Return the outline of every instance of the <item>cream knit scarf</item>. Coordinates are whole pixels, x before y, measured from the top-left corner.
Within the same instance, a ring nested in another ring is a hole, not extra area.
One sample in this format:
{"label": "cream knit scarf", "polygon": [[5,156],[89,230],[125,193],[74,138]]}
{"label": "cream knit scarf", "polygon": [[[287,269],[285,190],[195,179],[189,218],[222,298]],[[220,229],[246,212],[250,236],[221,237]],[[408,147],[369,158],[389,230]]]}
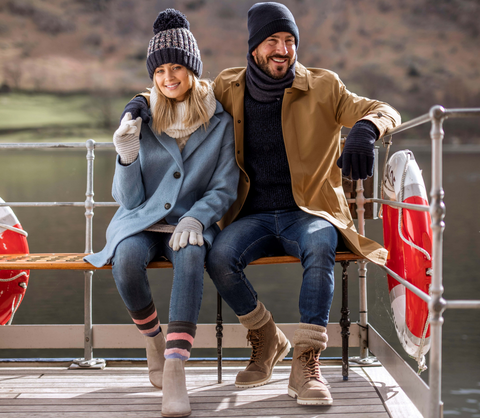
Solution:
{"label": "cream knit scarf", "polygon": [[[203,124],[199,121],[193,125],[189,126],[185,126],[184,121],[186,113],[186,102],[184,101],[176,104],[176,122],[174,123],[165,130],[165,133],[176,140],[180,150],[182,152],[189,137],[194,132]],[[216,106],[216,102],[213,90],[210,84],[208,85],[204,102],[206,107],[209,120],[215,112]],[[156,87],[151,88],[150,103],[151,112],[154,113],[158,95]]]}

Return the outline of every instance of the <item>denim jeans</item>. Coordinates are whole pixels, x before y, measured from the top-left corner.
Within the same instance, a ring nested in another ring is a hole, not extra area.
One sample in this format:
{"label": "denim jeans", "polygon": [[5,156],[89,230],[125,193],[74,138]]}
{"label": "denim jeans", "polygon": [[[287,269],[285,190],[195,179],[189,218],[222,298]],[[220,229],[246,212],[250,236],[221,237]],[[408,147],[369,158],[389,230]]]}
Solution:
{"label": "denim jeans", "polygon": [[289,255],[299,258],[304,269],[299,302],[301,322],[327,326],[334,289],[334,269],[336,248],[339,240],[337,229],[328,221],[300,210],[278,210],[249,215],[235,221],[227,227],[217,236],[207,257],[207,270],[222,297],[238,317],[249,313],[257,306],[257,293],[244,274],[244,268],[253,261],[261,257]]}
{"label": "denim jeans", "polygon": [[203,293],[203,286],[204,266],[207,249],[205,245],[201,247],[189,244],[185,247],[175,252],[168,244],[171,234],[147,231],[143,231],[120,242],[116,249],[112,262],[112,272],[118,290],[127,308],[132,311],[138,311],[145,308],[152,300],[152,296],[147,275],[147,266],[150,261],[158,260],[163,256],[173,263],[173,283],[170,301],[169,316],[169,321],[185,321],[197,324]]}

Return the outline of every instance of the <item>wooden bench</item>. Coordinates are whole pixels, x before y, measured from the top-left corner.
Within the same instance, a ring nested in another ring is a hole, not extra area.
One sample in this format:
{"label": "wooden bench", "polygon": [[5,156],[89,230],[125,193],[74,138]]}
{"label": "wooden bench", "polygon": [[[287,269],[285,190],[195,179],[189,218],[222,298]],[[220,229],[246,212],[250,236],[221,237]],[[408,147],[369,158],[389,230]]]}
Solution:
{"label": "wooden bench", "polygon": [[[80,253],[36,253],[34,254],[14,254],[0,255],[0,270],[79,270],[83,271],[104,270],[111,269],[111,264],[98,268],[82,260],[88,254]],[[343,268],[342,277],[342,302],[340,326],[341,326],[342,346],[342,373],[344,380],[348,380],[348,356],[350,328],[350,322],[348,304],[348,263],[362,258],[350,252],[338,252],[336,255],[336,262],[340,262]],[[218,377],[220,383],[222,379],[222,345],[223,333],[222,300],[217,292],[217,307],[216,330],[217,345]],[[299,259],[291,256],[278,256],[272,257],[260,258],[249,265],[261,265],[295,263],[299,263]],[[149,264],[147,268],[172,268],[172,264],[168,261],[156,261]]]}

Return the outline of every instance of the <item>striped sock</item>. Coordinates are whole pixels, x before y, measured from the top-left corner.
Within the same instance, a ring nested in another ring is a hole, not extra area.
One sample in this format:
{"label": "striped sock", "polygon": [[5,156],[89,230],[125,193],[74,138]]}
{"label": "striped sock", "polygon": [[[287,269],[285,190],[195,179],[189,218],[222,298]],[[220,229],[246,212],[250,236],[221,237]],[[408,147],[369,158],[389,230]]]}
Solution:
{"label": "striped sock", "polygon": [[173,321],[168,324],[168,328],[166,340],[166,349],[164,355],[166,359],[180,358],[183,361],[188,360],[196,332],[196,326],[194,323],[183,321]]}
{"label": "striped sock", "polygon": [[149,305],[143,309],[139,311],[131,311],[127,309],[133,321],[136,325],[140,332],[144,335],[149,337],[153,337],[160,333],[161,329],[159,321],[157,315],[157,311],[152,300]]}

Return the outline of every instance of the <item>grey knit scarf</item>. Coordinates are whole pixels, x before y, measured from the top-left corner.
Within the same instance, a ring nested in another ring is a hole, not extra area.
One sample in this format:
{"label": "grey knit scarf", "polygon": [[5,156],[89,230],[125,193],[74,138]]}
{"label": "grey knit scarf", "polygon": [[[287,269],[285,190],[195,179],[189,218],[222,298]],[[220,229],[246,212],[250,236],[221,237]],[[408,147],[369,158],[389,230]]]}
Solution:
{"label": "grey knit scarf", "polygon": [[295,76],[295,66],[296,60],[289,69],[284,77],[278,80],[271,77],[265,73],[258,67],[250,53],[247,56],[246,85],[251,96],[257,101],[265,103],[271,103],[278,99],[283,97],[284,90],[292,86]]}

